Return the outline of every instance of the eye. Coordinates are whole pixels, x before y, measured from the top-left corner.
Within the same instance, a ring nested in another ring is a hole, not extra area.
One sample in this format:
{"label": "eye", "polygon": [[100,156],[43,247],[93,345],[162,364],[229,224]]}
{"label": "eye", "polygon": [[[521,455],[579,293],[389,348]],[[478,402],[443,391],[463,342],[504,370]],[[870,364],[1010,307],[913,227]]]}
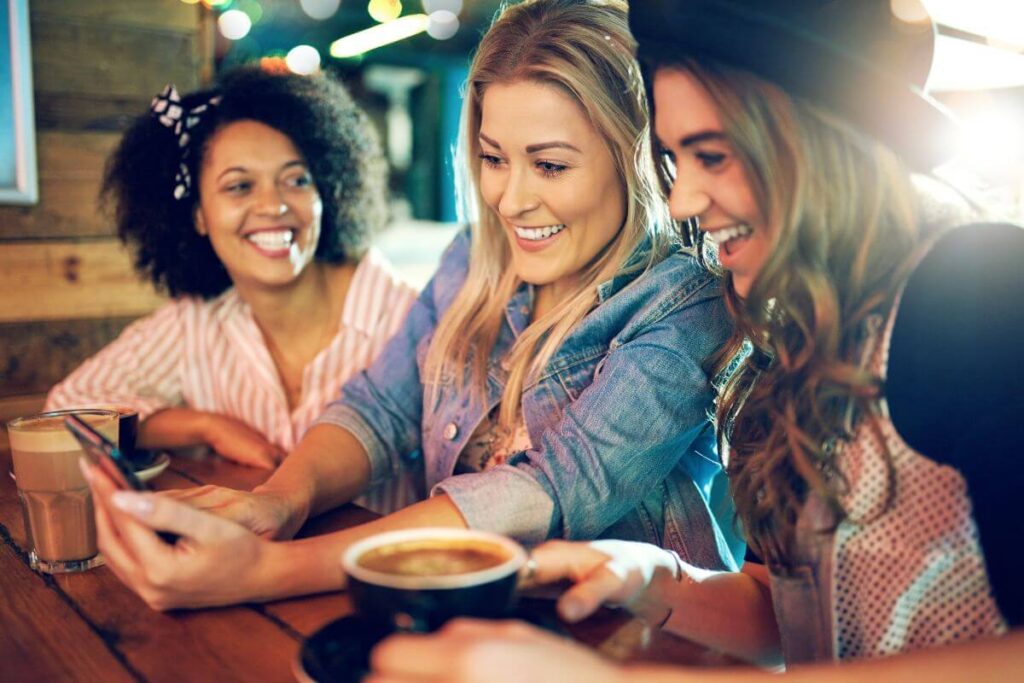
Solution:
{"label": "eye", "polygon": [[704,168],[709,170],[714,169],[722,165],[727,158],[727,155],[723,153],[709,152],[696,152],[695,157],[701,164]]}
{"label": "eye", "polygon": [[292,187],[296,187],[298,188],[310,186],[313,182],[312,176],[308,172],[304,172],[289,177],[285,179],[286,184]]}
{"label": "eye", "polygon": [[500,166],[502,162],[501,158],[495,155],[484,152],[482,152],[478,155],[484,165],[490,168],[496,168]]}
{"label": "eye", "polygon": [[252,185],[249,181],[237,181],[229,184],[224,187],[224,191],[231,194],[243,194],[251,189]]}
{"label": "eye", "polygon": [[553,162],[543,161],[538,161],[536,165],[537,167],[545,177],[553,177],[558,175],[565,171],[568,167],[566,165]]}

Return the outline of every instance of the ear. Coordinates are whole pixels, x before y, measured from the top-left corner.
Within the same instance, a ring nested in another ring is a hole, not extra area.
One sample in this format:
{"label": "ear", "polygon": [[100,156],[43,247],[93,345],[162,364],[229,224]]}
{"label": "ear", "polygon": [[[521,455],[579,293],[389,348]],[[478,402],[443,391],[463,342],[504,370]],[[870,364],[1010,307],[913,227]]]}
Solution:
{"label": "ear", "polygon": [[194,223],[197,233],[202,236],[208,236],[208,232],[205,224],[205,220],[201,208],[198,203],[194,211]]}

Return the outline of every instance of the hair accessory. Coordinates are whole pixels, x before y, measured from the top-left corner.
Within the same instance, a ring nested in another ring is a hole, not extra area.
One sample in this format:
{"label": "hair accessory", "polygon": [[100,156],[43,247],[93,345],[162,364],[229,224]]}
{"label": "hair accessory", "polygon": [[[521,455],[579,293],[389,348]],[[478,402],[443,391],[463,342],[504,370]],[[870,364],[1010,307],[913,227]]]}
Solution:
{"label": "hair accessory", "polygon": [[172,130],[177,139],[181,154],[173,192],[175,199],[180,200],[188,196],[191,190],[192,182],[187,163],[190,137],[189,131],[201,122],[203,114],[221,101],[221,97],[217,95],[185,111],[182,105],[180,96],[173,84],[169,84],[151,101],[151,112],[162,125]]}

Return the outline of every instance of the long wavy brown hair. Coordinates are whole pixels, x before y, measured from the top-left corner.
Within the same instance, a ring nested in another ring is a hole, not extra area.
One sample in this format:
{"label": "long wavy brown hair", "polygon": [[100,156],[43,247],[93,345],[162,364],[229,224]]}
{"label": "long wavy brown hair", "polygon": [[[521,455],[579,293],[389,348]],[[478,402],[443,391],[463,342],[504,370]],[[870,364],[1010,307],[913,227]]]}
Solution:
{"label": "long wavy brown hair", "polygon": [[690,63],[682,65],[703,85],[716,105],[726,134],[745,170],[763,218],[771,231],[772,251],[745,300],[738,297],[726,274],[726,302],[737,324],[729,343],[714,359],[717,370],[723,372],[748,340],[754,350],[722,388],[717,409],[719,445],[729,449],[728,472],[738,515],[754,550],[768,563],[785,564],[792,544],[798,513],[809,490],[817,490],[835,505],[842,478],[835,468],[833,443],[850,436],[850,425],[870,415],[871,406],[881,393],[880,382],[860,364],[867,318],[890,310],[898,290],[922,252],[918,228],[918,200],[907,169],[892,151],[828,112],[746,72],[716,65]]}

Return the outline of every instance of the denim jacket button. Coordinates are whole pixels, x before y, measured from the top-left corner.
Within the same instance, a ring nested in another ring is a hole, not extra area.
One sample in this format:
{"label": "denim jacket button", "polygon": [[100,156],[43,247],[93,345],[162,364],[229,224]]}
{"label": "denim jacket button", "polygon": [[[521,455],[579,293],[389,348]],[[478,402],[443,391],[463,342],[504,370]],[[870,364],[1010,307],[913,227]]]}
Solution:
{"label": "denim jacket button", "polygon": [[443,433],[444,438],[450,441],[455,440],[459,432],[458,427],[453,421],[445,426]]}

